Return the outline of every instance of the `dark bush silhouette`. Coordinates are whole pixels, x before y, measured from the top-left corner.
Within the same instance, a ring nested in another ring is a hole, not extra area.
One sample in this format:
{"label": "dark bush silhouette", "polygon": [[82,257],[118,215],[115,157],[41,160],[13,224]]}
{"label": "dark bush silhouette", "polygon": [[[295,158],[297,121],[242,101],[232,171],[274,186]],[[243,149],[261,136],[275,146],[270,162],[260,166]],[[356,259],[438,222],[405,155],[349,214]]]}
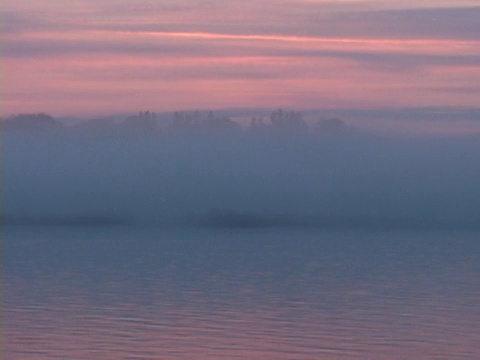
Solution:
{"label": "dark bush silhouette", "polygon": [[4,120],[3,127],[5,131],[46,131],[62,129],[64,126],[64,124],[56,120],[51,116],[47,114],[41,113],[35,114],[20,114],[11,116]]}

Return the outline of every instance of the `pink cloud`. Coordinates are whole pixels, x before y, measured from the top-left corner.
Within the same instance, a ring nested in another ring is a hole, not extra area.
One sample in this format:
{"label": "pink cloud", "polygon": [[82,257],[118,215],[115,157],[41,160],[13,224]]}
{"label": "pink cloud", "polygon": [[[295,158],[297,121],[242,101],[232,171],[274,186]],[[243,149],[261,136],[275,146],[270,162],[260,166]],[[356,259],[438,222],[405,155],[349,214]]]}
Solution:
{"label": "pink cloud", "polygon": [[[77,0],[71,8],[59,6],[56,1],[50,0],[43,9],[28,10],[22,2],[7,9],[25,17],[20,29],[13,28],[4,35],[3,65],[5,70],[4,113],[31,111],[45,111],[57,114],[70,114],[79,111],[83,114],[109,113],[119,111],[135,111],[146,108],[159,111],[187,108],[203,108],[236,106],[345,107],[432,106],[478,106],[478,90],[475,86],[480,62],[480,39],[439,37],[409,36],[375,33],[363,19],[369,19],[376,5],[363,4],[366,15],[345,4],[333,7],[325,2],[303,1],[295,9],[290,1],[281,1],[276,8],[268,0],[248,7],[250,14],[233,0],[205,7],[191,1],[180,4],[167,2],[151,5],[145,3],[115,2],[100,6],[95,2]],[[342,14],[356,14],[355,28],[342,20]],[[430,13],[445,17],[449,12],[432,9]],[[307,10],[322,17],[317,22],[310,18]],[[454,87],[471,90],[453,94]],[[42,15],[33,21],[32,14]],[[452,9],[454,14],[464,11]],[[335,35],[331,30],[340,29]]]}

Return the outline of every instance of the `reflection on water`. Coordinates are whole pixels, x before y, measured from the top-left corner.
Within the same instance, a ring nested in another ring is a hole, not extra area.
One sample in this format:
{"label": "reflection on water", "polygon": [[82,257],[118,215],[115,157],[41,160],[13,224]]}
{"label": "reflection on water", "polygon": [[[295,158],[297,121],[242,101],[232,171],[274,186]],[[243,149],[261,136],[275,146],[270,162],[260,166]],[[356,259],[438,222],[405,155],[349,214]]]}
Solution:
{"label": "reflection on water", "polygon": [[129,229],[14,228],[4,230],[4,359],[345,359],[351,358],[374,359],[474,359],[480,356],[480,243],[477,234],[396,232],[352,233],[292,230],[206,231],[170,231]]}

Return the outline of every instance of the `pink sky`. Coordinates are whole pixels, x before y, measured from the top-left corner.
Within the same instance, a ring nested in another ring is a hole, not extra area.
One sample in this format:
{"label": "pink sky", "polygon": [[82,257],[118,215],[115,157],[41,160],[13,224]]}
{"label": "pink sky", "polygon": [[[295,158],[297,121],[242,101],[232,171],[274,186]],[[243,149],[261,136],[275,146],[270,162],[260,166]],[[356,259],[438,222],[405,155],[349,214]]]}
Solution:
{"label": "pink sky", "polygon": [[397,0],[383,1],[260,0],[248,3],[236,0],[210,1],[173,0],[145,1],[41,0],[34,2],[23,0],[5,0],[2,7],[3,39],[2,63],[3,73],[2,114],[23,112],[46,112],[56,115],[98,115],[147,110],[162,111],[229,107],[352,108],[442,106],[480,106],[480,7],[478,1],[415,1]]}

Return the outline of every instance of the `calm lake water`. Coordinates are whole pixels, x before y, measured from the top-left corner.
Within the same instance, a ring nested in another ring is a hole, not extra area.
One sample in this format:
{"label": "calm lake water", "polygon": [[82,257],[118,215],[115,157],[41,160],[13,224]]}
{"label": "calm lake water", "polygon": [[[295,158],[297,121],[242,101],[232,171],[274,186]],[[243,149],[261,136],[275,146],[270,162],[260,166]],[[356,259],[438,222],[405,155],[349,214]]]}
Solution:
{"label": "calm lake water", "polygon": [[172,230],[128,228],[10,227],[3,229],[3,359],[344,359],[480,359],[480,234],[465,232],[365,231],[327,231],[294,229],[256,230]]}

